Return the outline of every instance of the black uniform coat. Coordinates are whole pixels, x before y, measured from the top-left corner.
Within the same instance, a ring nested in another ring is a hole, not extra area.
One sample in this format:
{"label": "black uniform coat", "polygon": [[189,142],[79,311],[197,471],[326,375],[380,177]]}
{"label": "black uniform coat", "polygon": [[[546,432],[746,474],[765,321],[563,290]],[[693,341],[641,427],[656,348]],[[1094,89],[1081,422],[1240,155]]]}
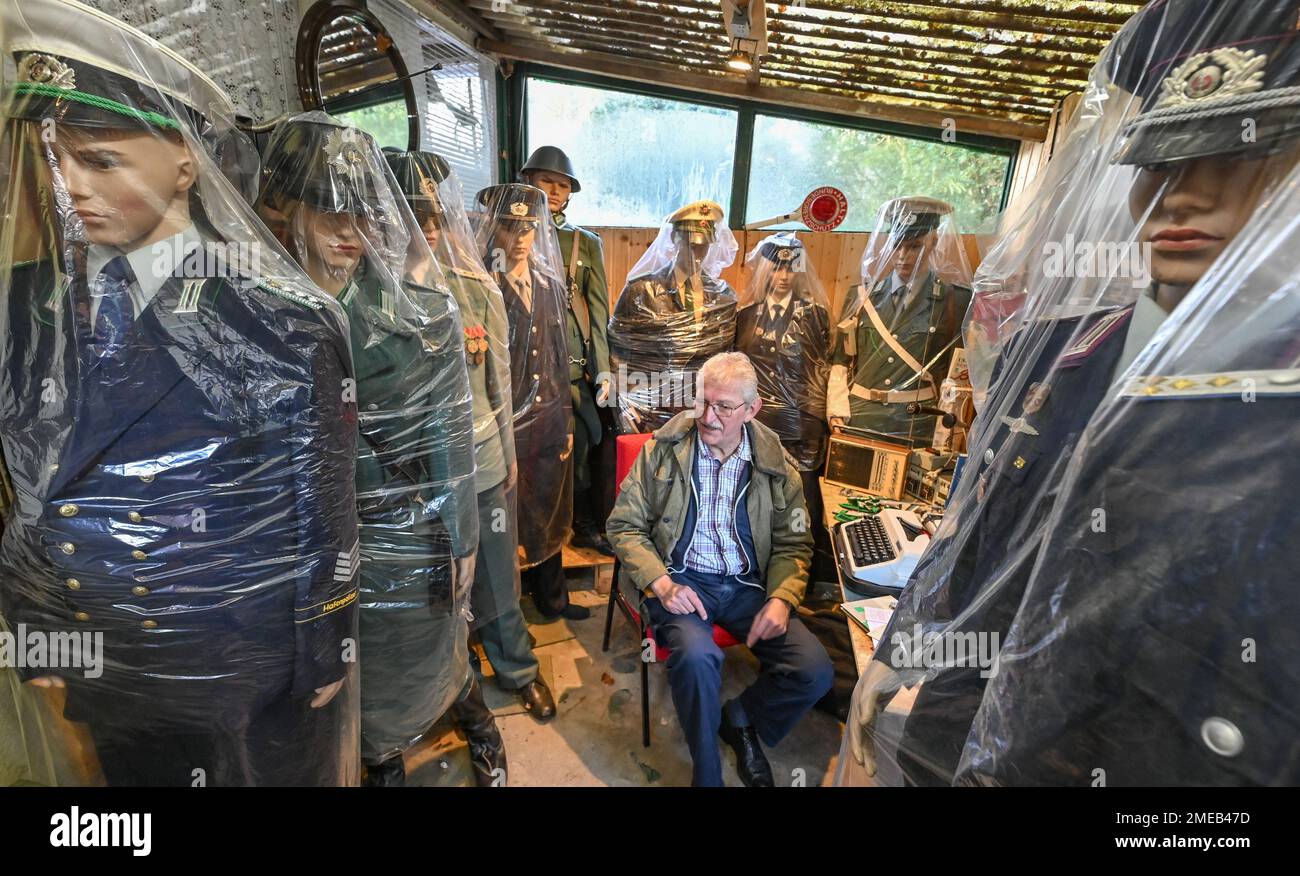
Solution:
{"label": "black uniform coat", "polygon": [[[236,735],[259,710],[284,697],[300,697],[303,717],[313,691],[345,677],[345,640],[356,636],[355,406],[345,400],[344,381],[353,373],[344,320],[328,303],[267,283],[247,289],[224,279],[167,280],[133,325],[121,356],[96,361],[90,350],[90,307],[83,269],[70,281],[45,260],[13,268],[6,311],[0,425],[17,501],[3,532],[0,594],[9,624],[47,632],[103,632],[105,667],[99,679],[66,669],[67,718],[97,725],[199,733],[220,725]],[[304,745],[301,758],[330,758]]]}
{"label": "black uniform coat", "polygon": [[570,428],[572,412],[568,359],[567,322],[564,287],[532,268],[532,306],[526,306],[505,274],[494,274],[494,279],[503,293],[509,324],[515,448],[519,476],[518,495],[519,545],[522,569],[534,566],[559,552],[568,537],[572,515],[572,462]]}
{"label": "black uniform coat", "polygon": [[[1027,379],[1019,379],[1012,418],[1024,417],[1037,436],[1003,422],[989,422],[983,427],[996,430],[981,459],[972,458],[962,480],[975,482],[974,490],[962,489],[963,500],[954,510],[958,520],[948,521],[921,559],[899,602],[875,660],[890,661],[894,634],[911,635],[916,624],[952,635],[976,633],[1002,642],[1023,595],[1037,551],[1019,551],[1022,545],[1037,539],[1074,446],[1112,382],[1123,348],[1133,307],[1055,321]],[[950,667],[928,674],[910,711],[899,747],[899,763],[909,784],[949,784],[956,770],[957,762],[987,682],[974,660],[967,666]],[[1025,398],[1033,387],[1049,387],[1041,409],[1025,411]],[[1105,332],[1095,343],[1083,344],[1080,340],[1092,327]],[[993,399],[999,395],[996,372],[987,410],[999,409]],[[1001,361],[1015,361],[1014,345]]]}
{"label": "black uniform coat", "polygon": [[778,325],[771,324],[766,300],[758,301],[741,309],[737,316],[735,348],[749,357],[757,372],[759,394],[764,402],[757,419],[776,432],[802,470],[814,470],[821,464],[827,427],[825,406],[828,374],[829,328],[826,309],[815,302],[793,297]]}

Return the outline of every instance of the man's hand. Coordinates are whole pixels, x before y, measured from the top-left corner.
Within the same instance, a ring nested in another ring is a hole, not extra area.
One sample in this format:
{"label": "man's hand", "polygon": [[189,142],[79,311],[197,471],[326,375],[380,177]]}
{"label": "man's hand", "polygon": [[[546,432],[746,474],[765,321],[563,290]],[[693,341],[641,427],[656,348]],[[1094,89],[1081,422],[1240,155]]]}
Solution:
{"label": "man's hand", "polygon": [[775,638],[785,634],[787,630],[791,610],[789,604],[780,599],[774,597],[769,599],[753,620],[746,642],[746,646],[751,648],[759,641]]}
{"label": "man's hand", "polygon": [[874,745],[874,721],[886,701],[898,691],[901,683],[896,672],[886,664],[877,660],[871,660],[854,689],[846,728],[851,755],[863,766],[868,777],[876,774],[876,763]]}
{"label": "man's hand", "polygon": [[45,688],[65,688],[66,684],[62,678],[57,676],[41,676],[30,679],[27,683],[34,687]]}
{"label": "man's hand", "polygon": [[604,380],[600,382],[595,399],[597,406],[604,407],[608,405],[610,394],[610,389],[611,385],[609,380]]}
{"label": "man's hand", "polygon": [[310,704],[311,708],[316,709],[322,708],[328,704],[337,694],[341,689],[344,683],[344,679],[339,680],[324,687],[315,689],[316,696],[312,700]]}
{"label": "man's hand", "polygon": [[653,581],[651,588],[662,604],[671,613],[680,615],[695,613],[704,621],[708,621],[707,613],[699,597],[690,587],[677,584],[667,574]]}
{"label": "man's hand", "polygon": [[847,418],[844,417],[832,416],[829,420],[832,430],[838,431],[843,429],[847,422]]}

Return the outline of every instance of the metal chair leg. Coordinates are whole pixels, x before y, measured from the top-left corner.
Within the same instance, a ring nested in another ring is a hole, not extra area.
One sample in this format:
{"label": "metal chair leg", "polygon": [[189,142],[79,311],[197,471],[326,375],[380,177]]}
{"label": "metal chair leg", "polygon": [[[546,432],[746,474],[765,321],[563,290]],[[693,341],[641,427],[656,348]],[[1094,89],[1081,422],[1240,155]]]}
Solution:
{"label": "metal chair leg", "polygon": [[602,652],[609,651],[612,626],[619,585],[619,562],[616,558],[614,563],[613,576],[611,582],[605,624]]}

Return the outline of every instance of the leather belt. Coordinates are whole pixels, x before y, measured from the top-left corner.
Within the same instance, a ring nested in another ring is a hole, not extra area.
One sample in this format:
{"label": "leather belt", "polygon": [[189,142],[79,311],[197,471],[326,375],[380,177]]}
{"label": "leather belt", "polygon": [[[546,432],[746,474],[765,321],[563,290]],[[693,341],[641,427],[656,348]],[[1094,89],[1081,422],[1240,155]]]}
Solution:
{"label": "leather belt", "polygon": [[936,398],[936,392],[932,386],[917,390],[906,391],[869,389],[858,384],[853,384],[850,389],[850,394],[857,398],[880,403],[918,403],[932,400]]}

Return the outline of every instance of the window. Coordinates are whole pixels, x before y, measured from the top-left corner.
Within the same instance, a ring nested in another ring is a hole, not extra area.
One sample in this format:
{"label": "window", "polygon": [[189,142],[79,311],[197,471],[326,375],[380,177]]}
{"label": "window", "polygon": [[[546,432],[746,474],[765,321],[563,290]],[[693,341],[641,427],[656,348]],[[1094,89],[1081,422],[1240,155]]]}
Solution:
{"label": "window", "polygon": [[[496,181],[495,68],[491,61],[477,53],[399,0],[371,0],[368,8],[378,17],[393,37],[411,74],[421,117],[421,148],[440,154],[456,172],[469,208],[476,192]],[[365,129],[383,144],[406,148],[405,107],[399,105],[396,110],[401,116],[401,129],[397,142],[387,142],[388,122],[384,105],[346,114],[350,116],[372,113],[382,117],[367,116],[351,122]]]}
{"label": "window", "polygon": [[723,108],[632,93],[529,78],[526,88],[527,137],[521,164],[538,145],[556,145],[568,153],[582,184],[582,196],[575,201],[569,218],[581,225],[656,227],[669,214],[691,200],[712,199],[727,209],[731,196],[738,112]]}
{"label": "window", "polygon": [[[721,203],[733,228],[797,211],[808,193],[819,186],[833,185],[846,193],[850,212],[838,231],[871,231],[880,205],[893,198],[912,194],[940,198],[955,205],[959,230],[964,233],[994,232],[1018,142],[959,134],[959,143],[945,143],[935,131],[839,118],[797,109],[785,110],[736,98],[692,96],[682,92],[529,65],[515,73],[524,77],[522,96],[523,123],[520,165],[538,145],[557,145],[569,155],[583,184],[583,195],[575,200],[568,217],[579,225],[656,227],[670,212],[691,201],[706,198]],[[802,223],[790,222],[770,228],[802,228]],[[743,216],[730,216],[731,208],[743,206]]]}
{"label": "window", "polygon": [[[962,233],[994,232],[1007,177],[1009,156],[967,147],[836,125],[758,114],[755,121],[745,222],[757,222],[796,210],[810,190],[828,184],[846,192],[850,212],[838,231],[873,231],[878,207],[892,198],[909,195],[936,197],[954,204],[958,228]],[[802,228],[802,223],[790,222],[772,228]]]}
{"label": "window", "polygon": [[334,116],[345,124],[359,128],[372,136],[380,148],[390,146],[405,150],[408,145],[408,131],[407,106],[405,98],[399,97],[393,100],[356,110],[337,112]]}

